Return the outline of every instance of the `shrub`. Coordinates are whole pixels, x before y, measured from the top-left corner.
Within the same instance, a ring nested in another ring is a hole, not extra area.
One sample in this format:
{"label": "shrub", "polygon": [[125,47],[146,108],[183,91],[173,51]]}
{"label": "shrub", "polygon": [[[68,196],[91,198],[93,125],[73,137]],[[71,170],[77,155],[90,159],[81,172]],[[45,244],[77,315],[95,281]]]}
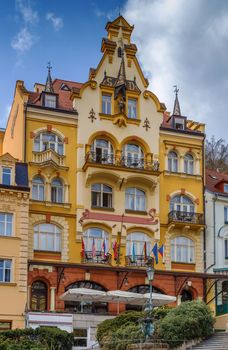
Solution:
{"label": "shrub", "polygon": [[175,308],[170,310],[168,314],[162,319],[157,323],[156,332],[156,337],[168,343],[172,347],[179,345],[185,340],[191,340],[193,339],[207,337],[213,333],[213,329],[214,321],[211,310],[209,308],[204,302],[196,301],[192,301],[190,302],[186,302]]}

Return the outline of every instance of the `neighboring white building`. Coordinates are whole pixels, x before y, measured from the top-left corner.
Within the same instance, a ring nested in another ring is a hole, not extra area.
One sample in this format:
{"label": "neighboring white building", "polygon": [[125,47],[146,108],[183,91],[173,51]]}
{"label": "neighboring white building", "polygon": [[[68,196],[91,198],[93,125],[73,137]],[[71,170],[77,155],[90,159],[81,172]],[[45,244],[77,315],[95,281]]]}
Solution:
{"label": "neighboring white building", "polygon": [[205,208],[206,228],[205,245],[206,271],[213,273],[213,272],[227,274],[227,280],[220,280],[215,283],[215,307],[217,319],[217,323],[228,328],[228,174],[220,173],[213,170],[206,170]]}

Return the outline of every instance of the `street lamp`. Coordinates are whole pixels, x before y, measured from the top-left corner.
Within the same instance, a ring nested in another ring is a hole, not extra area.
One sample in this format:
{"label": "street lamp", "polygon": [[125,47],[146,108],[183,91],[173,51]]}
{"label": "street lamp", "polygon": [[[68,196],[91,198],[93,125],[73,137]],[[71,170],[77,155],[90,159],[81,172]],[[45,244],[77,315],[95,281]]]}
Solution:
{"label": "street lamp", "polygon": [[152,299],[152,282],[154,279],[154,271],[155,271],[153,267],[154,266],[149,266],[151,267],[148,267],[146,271],[148,280],[149,282],[150,292],[149,307],[149,312],[151,313],[153,308]]}

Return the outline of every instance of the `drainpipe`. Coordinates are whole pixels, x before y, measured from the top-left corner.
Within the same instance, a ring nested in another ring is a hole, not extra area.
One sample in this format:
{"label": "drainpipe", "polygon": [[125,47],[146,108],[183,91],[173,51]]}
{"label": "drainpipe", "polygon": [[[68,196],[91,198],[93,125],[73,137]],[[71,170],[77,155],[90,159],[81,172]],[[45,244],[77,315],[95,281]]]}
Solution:
{"label": "drainpipe", "polygon": [[27,103],[24,103],[24,162],[26,162],[26,149],[27,141],[26,143],[27,125],[26,121],[27,107]]}
{"label": "drainpipe", "polygon": [[214,262],[207,268],[206,268],[205,272],[206,272],[212,267],[216,264],[216,202],[218,198],[218,194],[215,193],[213,199],[213,247],[214,245],[213,258]]}

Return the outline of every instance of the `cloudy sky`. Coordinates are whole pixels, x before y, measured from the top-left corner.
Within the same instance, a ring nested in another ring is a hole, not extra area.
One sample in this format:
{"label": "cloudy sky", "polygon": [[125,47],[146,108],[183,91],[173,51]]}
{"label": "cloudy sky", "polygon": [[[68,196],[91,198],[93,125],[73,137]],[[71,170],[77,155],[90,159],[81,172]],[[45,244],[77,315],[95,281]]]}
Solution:
{"label": "cloudy sky", "polygon": [[228,111],[228,0],[111,0],[107,1],[99,0],[45,0],[0,0],[0,128],[5,126],[14,91],[15,80],[24,80],[27,88],[32,89],[35,81],[45,82],[47,61],[51,61],[53,67],[52,76],[82,82],[87,80],[89,67],[96,66],[101,56],[100,50],[101,38],[107,35],[104,28],[107,21],[115,18],[120,10],[130,24],[134,24],[135,28],[132,39],[138,48],[138,57],[144,71],[150,82],[150,88],[166,105],[168,109],[172,111],[173,105],[173,85],[177,85],[180,89],[179,94],[182,114],[192,119],[206,123],[208,136],[214,135],[228,140],[226,126]]}

